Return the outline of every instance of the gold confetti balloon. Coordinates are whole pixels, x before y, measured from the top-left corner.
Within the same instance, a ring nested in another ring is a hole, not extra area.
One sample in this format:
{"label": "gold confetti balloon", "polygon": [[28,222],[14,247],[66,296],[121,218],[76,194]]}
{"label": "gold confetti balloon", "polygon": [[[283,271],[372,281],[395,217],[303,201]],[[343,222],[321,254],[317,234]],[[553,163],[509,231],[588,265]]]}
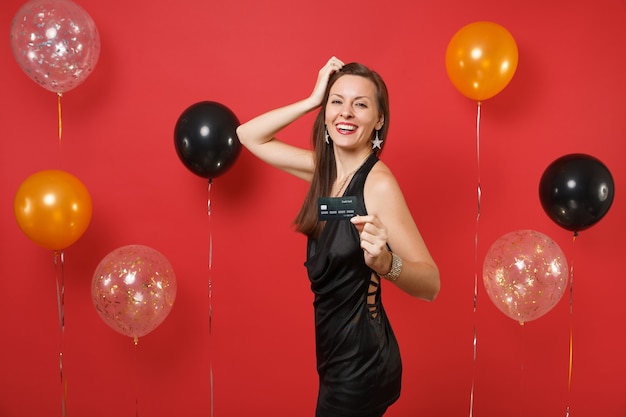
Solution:
{"label": "gold confetti balloon", "polygon": [[487,294],[499,310],[511,318],[521,323],[534,320],[544,315],[554,307],[562,297],[567,287],[568,273],[568,266],[565,256],[557,244],[547,236],[539,232],[531,230],[518,230],[504,235],[495,241],[486,254],[483,266],[483,281]]}
{"label": "gold confetti balloon", "polygon": [[149,247],[141,245],[130,245],[116,249],[103,258],[95,270],[92,281],[92,299],[97,312],[104,322],[121,334],[132,337],[136,340],[152,331],[162,323],[169,314],[175,301],[177,285],[175,275],[172,267],[168,260],[159,252]]}
{"label": "gold confetti balloon", "polygon": [[92,18],[81,6],[70,0],[30,0],[22,6],[12,20],[10,38],[13,55],[21,69],[36,83],[48,90],[60,94],[71,90],[84,82],[94,69],[98,60],[101,48],[99,32]]}

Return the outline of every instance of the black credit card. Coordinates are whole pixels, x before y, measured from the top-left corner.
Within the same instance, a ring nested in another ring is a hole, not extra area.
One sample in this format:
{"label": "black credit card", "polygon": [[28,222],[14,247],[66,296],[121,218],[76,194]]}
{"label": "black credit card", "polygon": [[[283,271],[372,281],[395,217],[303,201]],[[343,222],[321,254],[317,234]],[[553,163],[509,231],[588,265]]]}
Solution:
{"label": "black credit card", "polygon": [[345,196],[343,197],[320,197],[318,200],[318,220],[332,221],[337,220],[345,220],[355,216],[356,214],[356,196]]}

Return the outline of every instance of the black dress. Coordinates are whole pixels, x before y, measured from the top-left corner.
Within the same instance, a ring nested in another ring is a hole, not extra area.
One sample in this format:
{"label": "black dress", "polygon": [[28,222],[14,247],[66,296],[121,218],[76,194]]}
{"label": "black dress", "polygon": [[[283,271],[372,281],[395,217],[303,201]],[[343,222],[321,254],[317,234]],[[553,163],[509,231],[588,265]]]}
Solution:
{"label": "black dress", "polygon": [[[314,297],[315,327],[317,366],[319,377],[319,390],[316,416],[348,416],[353,417],[379,415],[400,396],[402,366],[398,345],[381,301],[381,289],[376,280],[372,280],[372,271],[365,263],[357,229],[349,220],[327,221],[319,238],[308,240],[306,265]],[[357,196],[357,214],[367,214],[363,195],[365,179],[378,159],[373,153],[355,173],[343,196]],[[372,283],[375,287],[373,304],[368,304],[368,295]]]}

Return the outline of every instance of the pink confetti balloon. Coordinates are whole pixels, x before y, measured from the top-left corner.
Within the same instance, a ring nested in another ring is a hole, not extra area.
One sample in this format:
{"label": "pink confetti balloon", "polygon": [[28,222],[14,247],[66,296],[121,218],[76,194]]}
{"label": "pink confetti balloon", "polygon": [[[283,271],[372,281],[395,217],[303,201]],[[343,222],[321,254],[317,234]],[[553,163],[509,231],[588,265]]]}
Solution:
{"label": "pink confetti balloon", "polygon": [[162,323],[171,311],[175,299],[177,286],[174,272],[168,260],[156,250],[143,245],[130,245],[116,249],[103,258],[95,270],[92,281],[92,299],[98,313],[105,323],[120,333],[137,339],[149,333]]}
{"label": "pink confetti balloon", "polygon": [[511,318],[521,323],[537,319],[552,309],[562,297],[567,286],[568,270],[566,258],[557,244],[544,234],[531,230],[519,230],[504,235],[494,242],[486,254],[483,267],[483,280],[488,295],[498,309]]}
{"label": "pink confetti balloon", "polygon": [[20,68],[35,82],[51,92],[64,93],[80,85],[94,69],[100,53],[100,38],[96,25],[88,13],[78,5],[70,0],[31,0],[22,6],[14,17],[11,26],[10,35],[13,54]]}

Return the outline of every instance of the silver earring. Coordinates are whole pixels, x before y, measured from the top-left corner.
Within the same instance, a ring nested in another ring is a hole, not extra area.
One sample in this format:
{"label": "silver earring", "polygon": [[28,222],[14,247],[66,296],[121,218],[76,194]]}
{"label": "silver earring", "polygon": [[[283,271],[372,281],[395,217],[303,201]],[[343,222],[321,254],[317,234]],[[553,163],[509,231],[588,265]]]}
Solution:
{"label": "silver earring", "polygon": [[325,129],[325,140],[326,144],[330,144],[330,138],[329,133],[327,127]]}
{"label": "silver earring", "polygon": [[379,137],[379,132],[378,129],[375,133],[375,137],[372,141],[372,150],[377,149],[382,149],[381,146],[383,142],[383,140],[380,140]]}

